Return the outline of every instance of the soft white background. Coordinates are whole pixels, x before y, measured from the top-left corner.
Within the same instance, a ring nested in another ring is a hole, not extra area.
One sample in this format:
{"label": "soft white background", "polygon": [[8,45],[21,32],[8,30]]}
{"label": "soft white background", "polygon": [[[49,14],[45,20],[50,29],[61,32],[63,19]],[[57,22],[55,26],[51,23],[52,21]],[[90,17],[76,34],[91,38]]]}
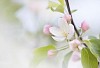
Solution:
{"label": "soft white background", "polygon": [[[28,10],[27,6],[23,6],[21,10],[20,8],[19,11],[14,14],[21,20],[22,20],[23,25],[21,26],[20,27],[17,23],[16,25],[14,24],[9,24],[5,19],[0,16],[0,68],[31,68],[30,65],[31,67],[32,51],[35,45],[35,41],[34,39],[29,37],[25,32],[24,30],[31,31],[29,32],[33,32],[37,31],[34,29],[37,28],[38,30],[39,24],[33,24],[31,23],[33,22],[29,19],[32,18],[31,15],[32,13]],[[72,9],[76,9],[79,10],[75,13],[73,15],[74,20],[76,25],[79,26],[80,26],[80,23],[84,20],[86,20],[88,24],[89,22],[90,27],[90,31],[87,33],[90,35],[98,35],[96,34],[100,33],[100,7],[99,9],[100,5],[100,0],[70,0],[70,4]],[[45,10],[44,10],[40,12],[40,18],[39,20],[44,20],[42,21],[48,22],[49,19],[49,22],[55,21],[56,18],[55,18],[51,20],[50,19],[54,17],[58,17],[58,15],[51,13],[52,14],[48,14],[49,12]],[[57,65],[56,63],[56,65],[51,63],[51,64],[43,62],[42,62],[38,68],[58,68]],[[70,62],[69,67],[70,68],[81,68],[81,66],[79,62],[73,63],[74,62]],[[38,20],[34,20],[34,22],[37,22]],[[41,4],[43,5],[47,4],[45,3]],[[18,12],[21,11],[20,14]],[[22,13],[24,14],[21,15],[21,13]],[[24,27],[25,29],[21,28]],[[26,3],[27,2],[23,3],[26,4]],[[34,19],[33,17],[32,21],[33,20]],[[37,27],[34,26],[38,25],[37,26]],[[43,2],[45,2],[44,0]],[[25,10],[22,10],[23,9]],[[20,17],[22,18],[19,18]]]}

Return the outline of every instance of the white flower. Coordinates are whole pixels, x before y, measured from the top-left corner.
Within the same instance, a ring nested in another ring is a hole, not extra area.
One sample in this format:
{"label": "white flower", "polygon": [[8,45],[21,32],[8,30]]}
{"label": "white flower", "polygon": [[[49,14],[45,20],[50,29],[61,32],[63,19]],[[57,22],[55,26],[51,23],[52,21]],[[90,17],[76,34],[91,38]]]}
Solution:
{"label": "white flower", "polygon": [[69,24],[71,21],[71,15],[67,14],[65,14],[64,17]]}
{"label": "white flower", "polygon": [[81,42],[79,40],[75,39],[75,40],[69,42],[69,46],[72,51],[77,51],[79,46],[81,45]]}
{"label": "white flower", "polygon": [[76,62],[76,61],[80,60],[80,56],[81,58],[80,53],[81,52],[75,51],[74,51],[71,57],[72,61]]}
{"label": "white flower", "polygon": [[72,24],[68,24],[66,20],[62,18],[60,18],[58,22],[58,27],[52,27],[48,29],[50,29],[50,33],[53,34],[52,38],[57,41],[64,41],[66,39],[71,39],[74,34],[74,26]]}

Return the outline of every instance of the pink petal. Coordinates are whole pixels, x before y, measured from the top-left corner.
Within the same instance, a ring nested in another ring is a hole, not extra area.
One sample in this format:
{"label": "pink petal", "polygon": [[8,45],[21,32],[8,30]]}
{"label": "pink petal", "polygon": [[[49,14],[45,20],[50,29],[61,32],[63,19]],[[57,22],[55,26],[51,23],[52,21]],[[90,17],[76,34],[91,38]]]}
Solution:
{"label": "pink petal", "polygon": [[83,21],[81,25],[81,27],[83,31],[84,32],[88,30],[89,28],[89,26],[86,21]]}
{"label": "pink petal", "polygon": [[76,62],[76,61],[80,60],[80,53],[76,51],[74,52],[73,53],[71,59],[72,57],[72,61]]}
{"label": "pink petal", "polygon": [[52,26],[48,24],[44,26],[43,31],[45,34],[50,34],[49,28]]}

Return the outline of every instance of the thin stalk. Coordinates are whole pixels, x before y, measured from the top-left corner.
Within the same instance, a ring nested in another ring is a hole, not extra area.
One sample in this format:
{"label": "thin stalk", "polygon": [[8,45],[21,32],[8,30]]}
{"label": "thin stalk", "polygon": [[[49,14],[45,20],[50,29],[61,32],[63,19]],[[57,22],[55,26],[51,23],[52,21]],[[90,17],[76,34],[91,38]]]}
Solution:
{"label": "thin stalk", "polygon": [[[65,0],[67,7],[68,11],[71,16],[72,17],[71,22],[73,25],[76,33],[80,40],[82,40],[82,37],[80,37],[80,33],[79,33],[75,24],[73,20],[73,19],[70,7],[69,2],[68,0]],[[84,44],[86,47],[88,46],[84,43]]]}
{"label": "thin stalk", "polygon": [[64,47],[64,48],[59,49],[56,51],[60,51],[68,49],[68,47]]}
{"label": "thin stalk", "polygon": [[73,25],[78,36],[80,36],[80,35],[77,29],[75,24],[74,23],[71,11],[70,7],[69,2],[68,0],[65,0],[67,7],[68,11],[71,16],[72,17],[71,22]]}

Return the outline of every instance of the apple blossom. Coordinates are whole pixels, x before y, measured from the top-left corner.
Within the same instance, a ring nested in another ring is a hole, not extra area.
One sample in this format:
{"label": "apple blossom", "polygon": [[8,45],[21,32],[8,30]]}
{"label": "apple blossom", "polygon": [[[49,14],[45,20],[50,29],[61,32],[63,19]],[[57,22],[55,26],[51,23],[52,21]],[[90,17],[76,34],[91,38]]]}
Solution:
{"label": "apple blossom", "polygon": [[64,41],[66,39],[71,39],[74,34],[74,26],[72,24],[68,24],[66,20],[62,18],[60,18],[58,22],[58,26],[54,27],[56,26],[48,28],[50,29],[50,33],[53,35],[52,38],[57,41]]}
{"label": "apple blossom", "polygon": [[57,54],[58,53],[54,50],[49,50],[48,52],[48,56],[53,56]]}
{"label": "apple blossom", "polygon": [[76,62],[76,61],[80,60],[80,52],[76,51],[74,51],[71,58],[72,60],[72,61]]}
{"label": "apple blossom", "polygon": [[49,28],[52,26],[48,24],[44,26],[43,30],[44,34],[50,34]]}
{"label": "apple blossom", "polygon": [[71,15],[67,14],[66,15],[65,13],[64,18],[69,24],[71,20]]}
{"label": "apple blossom", "polygon": [[81,24],[82,31],[84,32],[88,30],[89,28],[89,26],[86,21],[83,21]]}
{"label": "apple blossom", "polygon": [[80,44],[82,43],[78,40],[76,39],[74,40],[70,42],[69,41],[69,46],[72,51],[74,51],[78,50],[78,46],[82,45]]}

